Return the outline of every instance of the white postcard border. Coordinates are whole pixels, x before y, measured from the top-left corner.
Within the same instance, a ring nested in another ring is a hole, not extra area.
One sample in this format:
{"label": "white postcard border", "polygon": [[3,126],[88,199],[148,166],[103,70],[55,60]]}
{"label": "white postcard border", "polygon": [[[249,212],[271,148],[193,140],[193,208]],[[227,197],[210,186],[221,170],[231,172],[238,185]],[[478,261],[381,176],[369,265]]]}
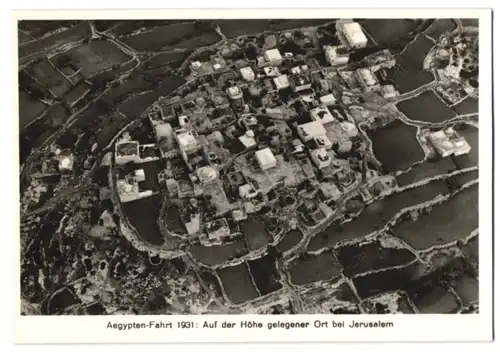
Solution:
{"label": "white postcard border", "polygon": [[[13,330],[15,343],[55,343],[198,342],[312,342],[347,341],[488,341],[492,339],[492,141],[492,80],[491,49],[492,15],[488,9],[352,9],[231,9],[156,10],[123,10],[15,11],[11,15],[12,36],[17,34],[17,19],[84,19],[221,18],[257,18],[261,17],[276,18],[416,18],[480,18],[480,84],[479,115],[481,120],[479,157],[481,168],[479,175],[480,203],[479,219],[480,247],[479,273],[480,291],[480,313],[473,315],[366,315],[344,316],[321,315],[269,316],[241,315],[237,316],[77,316],[20,316],[20,291],[19,212],[14,218],[13,247]],[[200,325],[206,322],[235,322],[237,327],[243,321],[262,322],[264,328],[205,329],[201,328],[151,329],[133,329],[122,331],[108,327],[109,323],[150,323],[150,321],[170,322],[174,325],[184,321]],[[308,322],[313,324],[316,320],[330,322],[329,328],[266,329],[268,322]],[[331,322],[335,321],[345,321],[345,325],[350,325],[353,320],[359,322],[391,321],[394,326],[385,328],[333,328]],[[13,39],[12,52],[16,57],[13,61],[13,115],[18,119],[17,105],[17,43]],[[19,204],[19,180],[16,172],[11,189],[13,204]],[[18,168],[18,158],[12,158],[13,170]]]}

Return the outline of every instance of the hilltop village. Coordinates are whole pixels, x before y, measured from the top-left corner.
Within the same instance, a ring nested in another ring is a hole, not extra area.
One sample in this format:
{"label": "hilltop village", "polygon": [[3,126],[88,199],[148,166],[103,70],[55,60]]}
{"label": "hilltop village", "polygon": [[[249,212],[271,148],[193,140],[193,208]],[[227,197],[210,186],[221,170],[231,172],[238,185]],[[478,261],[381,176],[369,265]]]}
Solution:
{"label": "hilltop village", "polygon": [[[265,214],[273,223],[275,241],[289,230],[299,227],[304,233],[311,233],[334,220],[342,222],[356,215],[362,206],[357,199],[366,204],[393,191],[397,186],[394,175],[383,174],[380,166],[367,148],[367,136],[359,127],[360,122],[369,123],[377,119],[376,115],[363,117],[363,121],[356,120],[350,113],[364,102],[381,105],[399,96],[399,91],[385,78],[397,62],[388,50],[373,53],[354,63],[350,64],[350,56],[367,47],[368,40],[358,22],[337,22],[338,45],[321,45],[321,38],[304,31],[288,32],[266,36],[261,46],[250,39],[242,37],[205,56],[207,61],[192,60],[189,66],[190,83],[181,94],[156,102],[147,113],[147,121],[154,133],[156,144],[141,144],[126,132],[116,141],[114,156],[115,190],[121,203],[131,202],[162,192],[177,207],[184,230],[178,233],[167,228],[166,233],[181,240],[198,241],[206,246],[230,243],[239,233],[232,230],[253,214]],[[470,145],[451,127],[427,133],[421,142],[430,150],[442,157],[469,153]],[[444,79],[460,81],[459,73],[467,54],[454,47],[451,54],[443,48],[435,51],[438,58],[429,57],[430,62],[449,56],[449,64],[436,70]],[[252,48],[255,58],[235,58],[231,53],[241,47]],[[295,45],[306,52],[298,55],[275,47],[285,47]],[[318,60],[318,51],[325,57]]]}
{"label": "hilltop village", "polygon": [[[110,314],[295,313],[362,313],[477,312],[477,221],[478,29],[453,19],[393,20],[402,33],[389,35],[382,30],[386,20],[360,20],[340,19],[319,25],[226,36],[231,27],[223,21],[209,26],[216,36],[215,44],[200,45],[171,68],[164,80],[175,80],[175,88],[169,90],[154,80],[153,74],[128,80],[121,78],[122,70],[102,94],[120,97],[120,89],[134,91],[133,104],[125,100],[126,110],[113,110],[100,116],[87,132],[73,134],[76,142],[67,143],[67,131],[47,142],[23,164],[24,189],[21,193],[22,222],[21,237],[25,247],[22,280],[25,309],[53,314]],[[136,38],[186,24],[178,23],[128,30],[133,34],[114,35],[131,24],[111,23],[108,31],[96,29],[109,24],[91,22],[90,29],[139,61],[139,72],[163,72],[151,63],[180,50],[145,55],[123,43],[142,45]],[[461,285],[473,285],[464,297]],[[76,103],[76,108],[85,111],[84,103]],[[155,67],[144,70],[144,61]],[[149,87],[144,92],[132,85]],[[89,144],[81,149],[72,146]]]}

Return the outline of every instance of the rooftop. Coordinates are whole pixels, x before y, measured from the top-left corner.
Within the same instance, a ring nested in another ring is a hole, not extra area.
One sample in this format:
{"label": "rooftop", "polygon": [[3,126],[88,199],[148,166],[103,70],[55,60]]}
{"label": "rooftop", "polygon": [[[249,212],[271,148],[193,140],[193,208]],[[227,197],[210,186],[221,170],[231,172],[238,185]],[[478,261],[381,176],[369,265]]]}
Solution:
{"label": "rooftop", "polygon": [[255,152],[255,156],[259,164],[259,165],[263,170],[276,166],[277,162],[276,158],[275,157],[270,148],[265,148]]}
{"label": "rooftop", "polygon": [[282,56],[279,50],[277,49],[270,49],[265,52],[265,56],[268,61],[282,60]]}
{"label": "rooftop", "polygon": [[336,121],[335,120],[335,119],[331,113],[326,106],[320,106],[311,110],[310,111],[311,118],[315,121],[319,121],[323,124],[325,124]]}
{"label": "rooftop", "polygon": [[317,121],[313,121],[298,126],[298,130],[301,135],[307,139],[311,139],[317,136],[324,135],[326,134],[326,131],[321,122]]}
{"label": "rooftop", "polygon": [[358,22],[352,22],[348,23],[344,23],[342,24],[343,28],[344,35],[345,35],[351,44],[359,44],[366,43],[367,39],[364,33],[363,32],[362,28]]}
{"label": "rooftop", "polygon": [[125,141],[123,142],[118,142],[116,145],[116,155],[120,157],[121,156],[139,155],[139,142],[137,141]]}

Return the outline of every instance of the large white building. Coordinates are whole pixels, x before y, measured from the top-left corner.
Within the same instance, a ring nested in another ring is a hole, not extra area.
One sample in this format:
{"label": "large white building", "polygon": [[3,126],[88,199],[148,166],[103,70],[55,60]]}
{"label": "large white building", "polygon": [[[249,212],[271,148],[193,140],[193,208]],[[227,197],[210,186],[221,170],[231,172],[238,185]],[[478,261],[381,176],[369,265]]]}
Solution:
{"label": "large white building", "polygon": [[428,139],[437,152],[440,156],[445,157],[449,156],[453,154],[458,156],[469,153],[471,149],[469,144],[464,137],[459,136],[454,129],[450,127],[445,130],[441,130],[434,132],[428,133]]}
{"label": "large white building", "polygon": [[326,131],[323,125],[320,121],[314,121],[303,124],[302,124],[297,127],[297,131],[299,136],[304,143],[309,141],[315,138],[315,137],[324,136],[326,135]]}
{"label": "large white building", "polygon": [[362,68],[357,70],[356,71],[356,78],[358,82],[362,88],[365,92],[370,92],[377,91],[380,87],[380,85],[375,75],[370,69],[366,68]]}
{"label": "large white building", "polygon": [[245,148],[250,148],[256,145],[255,135],[253,131],[251,130],[247,130],[243,135],[238,138]]}
{"label": "large white building", "polygon": [[194,134],[194,132],[190,131],[178,131],[175,136],[180,148],[182,153],[188,154],[192,153],[198,150],[198,143]]}
{"label": "large white building", "polygon": [[280,90],[285,89],[290,87],[290,83],[287,75],[280,75],[280,76],[273,78],[273,80],[275,84],[277,89]]}
{"label": "large white building", "polygon": [[279,50],[277,49],[271,49],[264,52],[264,58],[267,64],[276,66],[280,66],[282,63],[282,56]]}
{"label": "large white building", "polygon": [[240,72],[244,80],[248,82],[255,80],[255,73],[251,67],[245,67],[240,69]]}
{"label": "large white building", "polygon": [[277,166],[277,161],[274,155],[270,149],[271,148],[265,148],[255,152],[255,156],[259,165],[262,170],[267,170]]}
{"label": "large white building", "polygon": [[322,105],[329,106],[334,105],[336,104],[336,100],[335,96],[332,93],[321,96],[319,99],[319,101]]}
{"label": "large white building", "polygon": [[234,100],[240,99],[243,97],[243,93],[240,87],[236,86],[231,86],[233,87],[229,87],[226,92],[229,98],[229,99]]}
{"label": "large white building", "polygon": [[349,61],[349,52],[347,48],[342,46],[325,46],[324,48],[326,61],[332,66],[337,66],[346,65]]}
{"label": "large white building", "polygon": [[359,23],[355,22],[346,22],[340,24],[341,33],[346,40],[348,45],[352,48],[362,48],[366,47],[368,40],[364,33],[362,28]]}

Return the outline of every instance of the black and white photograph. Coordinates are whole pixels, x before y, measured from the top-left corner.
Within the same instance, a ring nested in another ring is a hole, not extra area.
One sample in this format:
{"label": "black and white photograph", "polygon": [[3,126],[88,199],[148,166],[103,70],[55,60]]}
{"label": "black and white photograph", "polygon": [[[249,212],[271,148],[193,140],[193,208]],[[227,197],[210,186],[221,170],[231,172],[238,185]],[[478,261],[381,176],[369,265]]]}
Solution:
{"label": "black and white photograph", "polygon": [[[355,18],[87,19],[22,19],[17,22],[19,135],[20,265],[20,314],[24,316],[152,315],[479,314],[479,152],[479,18],[413,18],[410,11],[407,18]],[[480,116],[487,129],[491,116]]]}

